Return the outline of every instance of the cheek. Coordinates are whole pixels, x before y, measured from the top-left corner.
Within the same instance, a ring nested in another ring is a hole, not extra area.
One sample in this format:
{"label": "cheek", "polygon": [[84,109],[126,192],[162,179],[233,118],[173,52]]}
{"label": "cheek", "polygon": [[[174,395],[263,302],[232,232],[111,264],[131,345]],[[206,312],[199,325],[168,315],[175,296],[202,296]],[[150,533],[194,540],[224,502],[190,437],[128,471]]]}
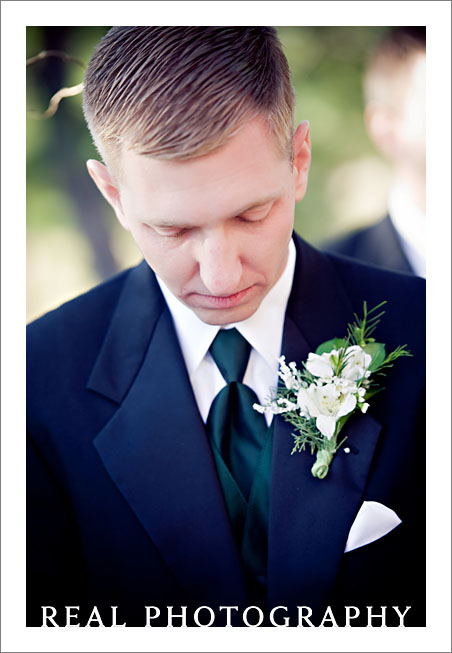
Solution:
{"label": "cheek", "polygon": [[295,201],[290,205],[285,205],[283,210],[276,216],[275,225],[270,244],[269,260],[273,260],[276,273],[280,274],[287,260],[288,247],[293,231],[293,221]]}
{"label": "cheek", "polygon": [[274,258],[281,254],[285,256],[288,244],[292,236],[294,221],[295,200],[285,203],[274,217],[269,242]]}
{"label": "cheek", "polygon": [[132,234],[148,264],[159,277],[163,279],[168,286],[183,285],[192,277],[195,265],[187,243],[180,244],[176,240],[162,238],[155,234],[153,230],[145,226],[141,226],[136,228]]}
{"label": "cheek", "polygon": [[258,232],[255,233],[251,243],[247,243],[246,253],[245,256],[248,263],[255,271],[264,275],[268,282],[272,282],[282,271],[287,259],[288,245],[292,236],[293,224],[290,214],[285,211],[278,211],[272,218],[271,222]]}

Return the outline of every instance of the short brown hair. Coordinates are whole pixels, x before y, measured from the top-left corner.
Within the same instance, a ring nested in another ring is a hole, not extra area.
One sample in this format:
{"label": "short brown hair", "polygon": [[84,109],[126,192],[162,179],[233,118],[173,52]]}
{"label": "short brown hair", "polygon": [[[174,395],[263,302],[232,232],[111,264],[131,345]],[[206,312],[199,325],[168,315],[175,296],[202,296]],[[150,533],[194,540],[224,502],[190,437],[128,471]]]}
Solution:
{"label": "short brown hair", "polygon": [[403,85],[408,83],[410,73],[416,56],[426,52],[426,26],[400,26],[389,29],[373,51],[369,59],[364,80],[364,92],[366,102],[376,101],[391,106],[400,103],[400,95],[404,90]]}
{"label": "short brown hair", "polygon": [[287,61],[274,28],[266,27],[113,27],[102,39],[95,50],[88,66],[84,82],[84,113],[95,143],[102,157],[112,165],[123,145],[141,154],[168,159],[186,159],[206,154],[221,146],[247,121],[258,116],[263,116],[284,153],[291,157],[295,98]]}

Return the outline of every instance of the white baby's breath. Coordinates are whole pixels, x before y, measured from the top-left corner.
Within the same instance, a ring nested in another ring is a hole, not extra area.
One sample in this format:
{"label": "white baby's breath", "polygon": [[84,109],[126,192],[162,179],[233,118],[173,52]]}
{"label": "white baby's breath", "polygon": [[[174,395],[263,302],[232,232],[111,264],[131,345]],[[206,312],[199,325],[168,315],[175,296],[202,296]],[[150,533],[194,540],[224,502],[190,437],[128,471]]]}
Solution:
{"label": "white baby's breath", "polygon": [[297,369],[296,365],[293,361],[287,365],[285,361],[285,357],[284,355],[279,358],[280,369],[279,369],[278,375],[288,390],[298,390],[301,386],[301,380],[299,377],[299,373]]}

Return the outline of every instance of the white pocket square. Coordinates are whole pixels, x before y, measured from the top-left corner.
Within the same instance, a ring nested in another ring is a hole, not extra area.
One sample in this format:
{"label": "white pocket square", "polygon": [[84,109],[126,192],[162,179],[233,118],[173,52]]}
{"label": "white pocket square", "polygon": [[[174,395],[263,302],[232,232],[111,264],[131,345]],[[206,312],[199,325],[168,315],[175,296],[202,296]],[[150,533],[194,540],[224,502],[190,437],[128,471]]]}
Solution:
{"label": "white pocket square", "polygon": [[388,533],[401,523],[401,520],[393,510],[380,503],[373,501],[364,501],[353,523],[346,543],[345,552],[349,552],[355,549],[368,544],[382,537]]}

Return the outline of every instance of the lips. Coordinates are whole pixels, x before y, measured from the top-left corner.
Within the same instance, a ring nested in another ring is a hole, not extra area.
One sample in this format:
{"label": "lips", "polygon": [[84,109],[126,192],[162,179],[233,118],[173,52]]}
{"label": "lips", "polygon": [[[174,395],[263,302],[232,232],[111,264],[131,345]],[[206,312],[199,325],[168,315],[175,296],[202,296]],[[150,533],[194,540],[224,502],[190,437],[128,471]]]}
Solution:
{"label": "lips", "polygon": [[236,293],[226,296],[219,296],[195,293],[191,294],[188,299],[189,302],[193,307],[200,308],[223,309],[236,307],[246,301],[247,301],[255,285],[253,285]]}

